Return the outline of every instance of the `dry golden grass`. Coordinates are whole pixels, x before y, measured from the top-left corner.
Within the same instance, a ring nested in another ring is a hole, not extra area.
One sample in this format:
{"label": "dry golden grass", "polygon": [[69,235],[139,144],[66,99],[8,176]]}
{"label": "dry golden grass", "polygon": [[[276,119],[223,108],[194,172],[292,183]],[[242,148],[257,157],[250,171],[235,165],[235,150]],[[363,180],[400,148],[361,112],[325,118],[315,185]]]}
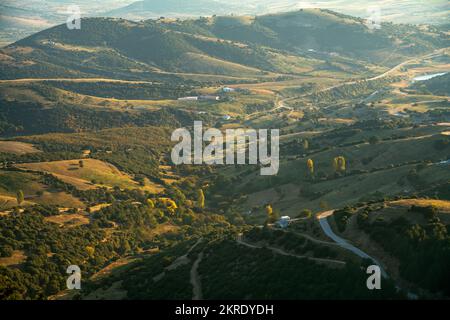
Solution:
{"label": "dry golden grass", "polygon": [[160,165],[159,168],[160,170],[164,175],[163,181],[168,184],[172,184],[176,182],[180,181],[180,177],[173,172],[171,166],[164,165]]}
{"label": "dry golden grass", "polygon": [[63,214],[59,215],[51,216],[43,218],[45,221],[55,223],[61,226],[75,227],[77,226],[89,224],[89,218],[83,215],[79,214]]}
{"label": "dry golden grass", "polygon": [[37,149],[31,144],[15,141],[0,141],[0,153],[9,153],[16,154],[20,155],[30,153],[36,153],[41,151]]}
{"label": "dry golden grass", "polygon": [[[78,159],[74,160],[70,160],[47,162],[18,164],[17,167],[23,169],[50,173],[61,180],[74,186],[78,189],[83,190],[93,189],[101,186],[112,187],[117,186],[124,189],[141,189],[153,192],[160,190],[157,185],[147,183],[147,186],[141,186],[128,175],[122,172],[114,166],[106,162],[94,159]],[[81,160],[83,161],[83,167],[80,167],[79,162]]]}
{"label": "dry golden grass", "polygon": [[93,275],[90,280],[98,280],[106,277],[109,276],[115,272],[119,272],[124,269],[122,267],[126,266],[133,262],[137,260],[139,258],[125,257],[113,262]]}
{"label": "dry golden grass", "polygon": [[[17,202],[16,197],[11,196],[2,194],[0,194],[0,210],[3,210],[12,208],[16,206],[17,206]],[[29,206],[35,204],[34,202],[30,201],[23,201],[25,202],[21,203],[21,206]],[[4,215],[1,211],[0,214],[0,215]]]}
{"label": "dry golden grass", "polygon": [[100,204],[93,206],[89,207],[89,211],[90,213],[94,213],[99,211],[104,208],[111,206],[111,204],[105,203],[104,204]]}
{"label": "dry golden grass", "polygon": [[16,250],[12,253],[14,254],[10,257],[4,257],[0,258],[0,266],[9,267],[13,266],[17,266],[24,262],[26,262],[25,261],[27,257],[24,252],[25,251],[20,250]]}
{"label": "dry golden grass", "polygon": [[72,208],[84,208],[84,205],[81,201],[70,194],[65,192],[52,190],[40,182],[40,177],[32,173],[13,171],[4,171],[0,170],[0,210],[6,210],[18,205],[16,198],[16,194],[18,190],[22,190],[25,196],[25,200],[20,206],[27,206],[39,203],[37,204],[55,205]]}
{"label": "dry golden grass", "polygon": [[157,236],[158,236],[169,233],[175,233],[179,231],[181,227],[166,223],[164,224],[160,224],[155,227],[151,228],[146,228],[146,230],[142,232],[143,239],[148,240],[152,240]]}
{"label": "dry golden grass", "polygon": [[32,198],[33,201],[37,203],[51,205],[55,205],[67,207],[72,208],[84,208],[85,206],[81,201],[70,194],[65,192],[44,192],[41,196]]}
{"label": "dry golden grass", "polygon": [[405,206],[409,207],[413,205],[423,207],[432,206],[436,207],[439,211],[443,212],[450,213],[450,201],[443,200],[427,199],[403,199],[401,200],[389,202],[390,205],[399,206]]}
{"label": "dry golden grass", "polygon": [[169,224],[160,224],[155,227],[157,228],[151,229],[153,230],[149,233],[153,236],[158,236],[162,234],[179,231],[180,227]]}

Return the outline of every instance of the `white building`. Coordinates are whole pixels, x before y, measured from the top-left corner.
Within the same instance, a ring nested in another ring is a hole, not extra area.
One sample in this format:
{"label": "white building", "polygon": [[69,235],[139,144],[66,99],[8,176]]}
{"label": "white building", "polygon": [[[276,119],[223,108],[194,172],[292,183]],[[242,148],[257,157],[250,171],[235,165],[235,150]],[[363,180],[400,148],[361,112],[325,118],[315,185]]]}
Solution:
{"label": "white building", "polygon": [[279,227],[285,229],[283,228],[287,228],[290,222],[291,218],[288,216],[282,216],[276,223]]}
{"label": "white building", "polygon": [[198,99],[199,98],[195,96],[192,96],[188,97],[183,97],[177,99],[180,101],[197,101]]}
{"label": "white building", "polygon": [[204,95],[198,97],[198,100],[209,100],[218,101],[220,100],[220,96]]}
{"label": "white building", "polygon": [[224,87],[222,90],[223,92],[228,93],[236,91],[236,89],[229,87]]}

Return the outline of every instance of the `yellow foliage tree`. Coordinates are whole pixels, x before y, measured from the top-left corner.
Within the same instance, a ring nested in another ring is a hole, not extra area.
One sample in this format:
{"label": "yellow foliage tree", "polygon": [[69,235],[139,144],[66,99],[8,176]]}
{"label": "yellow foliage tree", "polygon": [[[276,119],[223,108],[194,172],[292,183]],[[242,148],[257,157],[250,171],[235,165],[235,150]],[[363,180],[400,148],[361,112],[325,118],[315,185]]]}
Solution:
{"label": "yellow foliage tree", "polygon": [[304,150],[308,150],[309,148],[309,144],[308,140],[304,139],[306,140],[303,140],[303,146]]}
{"label": "yellow foliage tree", "polygon": [[169,211],[169,212],[173,214],[178,207],[176,203],[176,202],[169,198],[159,198],[158,201],[164,205]]}
{"label": "yellow foliage tree", "polygon": [[150,208],[154,209],[152,208],[155,208],[155,205],[153,200],[151,199],[147,199],[147,204]]}
{"label": "yellow foliage tree", "polygon": [[93,258],[94,257],[95,249],[94,247],[90,246],[86,246],[86,251],[88,254],[90,258]]}
{"label": "yellow foliage tree", "polygon": [[276,222],[279,218],[279,214],[275,211],[273,209],[271,205],[269,203],[266,207],[267,221],[267,223],[272,223]]}
{"label": "yellow foliage tree", "polygon": [[342,156],[338,156],[333,159],[333,167],[336,173],[337,172],[342,172],[346,171],[346,159]]}
{"label": "yellow foliage tree", "polygon": [[273,214],[273,209],[271,205],[269,203],[266,207],[266,212],[269,219]]}
{"label": "yellow foliage tree", "polygon": [[333,160],[333,168],[335,172],[338,172],[339,170],[338,159],[336,156]]}
{"label": "yellow foliage tree", "polygon": [[16,195],[16,199],[19,206],[24,200],[24,194],[22,190],[19,190]]}
{"label": "yellow foliage tree", "polygon": [[339,171],[341,171],[342,172],[346,170],[346,161],[344,157],[343,156],[339,156],[337,159]]}
{"label": "yellow foliage tree", "polygon": [[314,173],[314,163],[312,159],[308,159],[307,162],[307,166],[310,173],[312,176]]}
{"label": "yellow foliage tree", "polygon": [[199,189],[198,192],[198,204],[199,208],[203,209],[205,205],[205,198],[204,193],[202,189]]}

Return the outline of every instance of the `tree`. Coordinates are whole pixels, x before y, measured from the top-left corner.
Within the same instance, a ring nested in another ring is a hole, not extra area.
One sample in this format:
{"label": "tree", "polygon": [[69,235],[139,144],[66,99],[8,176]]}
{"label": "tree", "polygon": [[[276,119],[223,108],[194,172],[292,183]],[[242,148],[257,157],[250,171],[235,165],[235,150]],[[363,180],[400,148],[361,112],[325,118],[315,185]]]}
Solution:
{"label": "tree", "polygon": [[333,168],[335,172],[338,172],[339,170],[338,159],[336,156],[333,160]]}
{"label": "tree", "polygon": [[329,208],[329,206],[327,202],[325,201],[321,201],[319,204],[320,208],[323,210],[328,210]]}
{"label": "tree", "polygon": [[8,245],[3,245],[5,246],[0,247],[0,257],[11,257],[13,254],[13,249],[12,247]]}
{"label": "tree", "polygon": [[299,218],[308,219],[312,217],[313,213],[312,211],[308,209],[305,209],[300,212],[300,213],[297,217]]}
{"label": "tree", "polygon": [[24,200],[24,194],[22,190],[18,190],[20,191],[17,191],[16,197],[18,205],[20,205]]}
{"label": "tree", "polygon": [[269,203],[267,206],[266,204],[265,210],[266,208],[266,213],[268,217],[271,217],[273,213],[273,209],[271,205]]}
{"label": "tree", "polygon": [[198,192],[198,207],[202,209],[204,208],[205,204],[205,198],[204,193],[202,189],[199,189]]}
{"label": "tree", "polygon": [[147,204],[151,209],[155,208],[155,205],[153,200],[151,199],[147,199]]}
{"label": "tree", "polygon": [[266,207],[267,221],[267,223],[272,223],[276,222],[279,218],[279,216],[278,212],[274,211],[271,205],[269,203]]}
{"label": "tree", "polygon": [[131,248],[130,244],[127,239],[122,239],[121,241],[119,250],[120,254],[125,254],[130,252],[131,250]]}
{"label": "tree", "polygon": [[333,167],[336,173],[337,172],[342,172],[346,171],[346,161],[344,157],[342,156],[338,156],[333,159]]}
{"label": "tree", "polygon": [[380,139],[376,136],[371,136],[369,139],[369,143],[372,145],[379,143]]}
{"label": "tree", "polygon": [[86,246],[86,251],[88,254],[90,258],[93,258],[94,257],[95,249],[94,247],[90,246]]}
{"label": "tree", "polygon": [[136,174],[135,179],[139,184],[140,186],[144,186],[146,185],[145,176],[143,175],[137,175]]}
{"label": "tree", "polygon": [[10,201],[8,200],[4,200],[0,201],[0,210],[6,209]]}
{"label": "tree", "polygon": [[303,142],[303,148],[304,150],[308,150],[309,148],[309,141],[306,139],[304,139]]}
{"label": "tree", "polygon": [[343,172],[344,171],[346,171],[346,160],[343,156],[339,156],[341,157],[338,157],[339,170]]}
{"label": "tree", "polygon": [[159,203],[160,203],[172,214],[174,214],[176,210],[177,209],[178,209],[176,202],[169,198],[158,198]]}
{"label": "tree", "polygon": [[314,163],[312,159],[308,159],[307,162],[307,167],[311,176],[314,174]]}

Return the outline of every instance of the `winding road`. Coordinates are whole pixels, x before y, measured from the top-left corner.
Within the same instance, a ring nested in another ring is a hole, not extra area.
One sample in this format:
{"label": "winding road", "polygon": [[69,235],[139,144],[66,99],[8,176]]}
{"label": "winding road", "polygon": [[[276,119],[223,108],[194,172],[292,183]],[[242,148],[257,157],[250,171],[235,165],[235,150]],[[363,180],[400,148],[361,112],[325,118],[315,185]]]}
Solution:
{"label": "winding road", "polygon": [[193,293],[192,300],[201,300],[203,299],[202,288],[200,280],[200,276],[198,272],[198,268],[203,258],[204,253],[202,251],[198,256],[193,265],[190,271],[190,281],[193,289]]}
{"label": "winding road", "polygon": [[388,276],[386,272],[379,261],[369,255],[351,244],[344,239],[336,235],[329,224],[327,218],[333,214],[335,210],[329,210],[318,215],[317,217],[320,225],[325,234],[340,246],[345,249],[350,251],[362,258],[371,260],[378,266],[379,266],[383,277],[388,278]]}

